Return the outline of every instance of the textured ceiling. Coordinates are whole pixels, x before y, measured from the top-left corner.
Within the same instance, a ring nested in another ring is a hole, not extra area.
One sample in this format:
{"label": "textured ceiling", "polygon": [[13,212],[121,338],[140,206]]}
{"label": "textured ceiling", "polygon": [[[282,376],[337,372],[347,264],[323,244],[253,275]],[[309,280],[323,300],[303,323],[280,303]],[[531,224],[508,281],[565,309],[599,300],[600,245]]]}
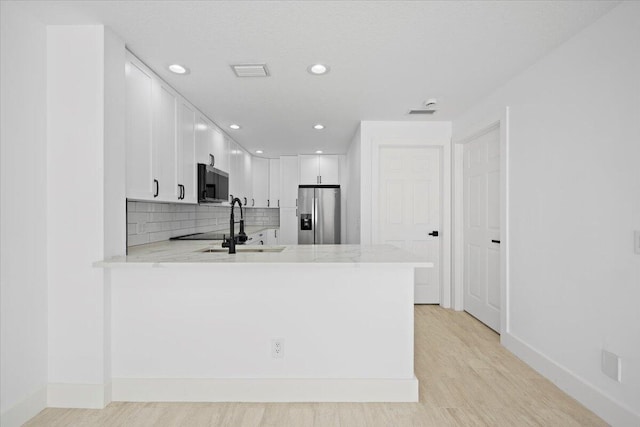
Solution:
{"label": "textured ceiling", "polygon": [[[615,6],[618,2],[578,1],[449,2],[359,1],[302,1],[296,2],[208,1],[28,1],[21,4],[48,24],[102,23],[110,27],[126,42],[128,48],[249,150],[263,149],[266,157],[311,152],[321,148],[327,153],[345,153],[360,120],[395,120],[404,121],[451,120],[544,55]],[[268,78],[236,78],[230,67],[231,63],[267,63],[271,74]],[[439,111],[431,116],[407,116],[409,108],[419,108],[425,100],[432,97],[439,98]],[[312,76],[305,71],[308,66],[318,62],[329,64],[331,72],[324,76]],[[172,63],[180,63],[192,69],[188,76],[174,76],[165,67]],[[326,125],[322,132],[311,128],[317,121]],[[230,123],[243,125],[240,131],[228,130]]]}

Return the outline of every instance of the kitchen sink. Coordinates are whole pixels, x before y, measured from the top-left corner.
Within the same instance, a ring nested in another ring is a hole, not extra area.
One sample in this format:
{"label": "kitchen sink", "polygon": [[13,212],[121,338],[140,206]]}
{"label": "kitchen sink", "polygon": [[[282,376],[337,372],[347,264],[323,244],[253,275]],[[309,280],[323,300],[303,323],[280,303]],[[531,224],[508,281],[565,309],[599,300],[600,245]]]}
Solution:
{"label": "kitchen sink", "polygon": [[[276,253],[281,252],[286,248],[282,247],[272,247],[268,248],[260,247],[246,247],[236,246],[236,253],[261,253],[265,252],[266,253],[271,252]],[[229,248],[208,248],[201,251],[207,253],[228,253]]]}

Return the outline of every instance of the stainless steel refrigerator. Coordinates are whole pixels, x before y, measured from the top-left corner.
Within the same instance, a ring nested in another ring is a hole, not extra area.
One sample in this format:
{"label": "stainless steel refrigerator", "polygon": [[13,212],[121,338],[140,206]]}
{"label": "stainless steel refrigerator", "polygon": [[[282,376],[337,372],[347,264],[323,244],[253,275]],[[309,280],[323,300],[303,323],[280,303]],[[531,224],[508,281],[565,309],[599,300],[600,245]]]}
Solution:
{"label": "stainless steel refrigerator", "polygon": [[340,185],[300,185],[298,192],[298,244],[340,244]]}

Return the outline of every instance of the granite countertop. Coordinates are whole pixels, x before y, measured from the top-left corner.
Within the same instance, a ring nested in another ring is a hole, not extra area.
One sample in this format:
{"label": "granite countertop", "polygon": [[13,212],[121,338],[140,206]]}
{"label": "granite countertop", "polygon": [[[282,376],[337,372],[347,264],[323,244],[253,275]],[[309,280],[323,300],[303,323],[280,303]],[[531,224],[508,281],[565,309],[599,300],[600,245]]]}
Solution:
{"label": "granite countertop", "polygon": [[[418,267],[433,267],[433,263],[426,261],[392,245],[289,245],[285,246],[237,245],[237,254],[229,255],[227,249],[223,252],[208,252],[209,249],[220,249],[222,241],[166,241],[130,247],[128,255],[110,258],[94,263],[95,267],[164,267],[194,265],[215,265],[284,264],[298,264],[302,263],[344,265],[376,264],[383,265],[396,265],[403,264]],[[277,252],[242,252],[255,249],[278,250]]]}

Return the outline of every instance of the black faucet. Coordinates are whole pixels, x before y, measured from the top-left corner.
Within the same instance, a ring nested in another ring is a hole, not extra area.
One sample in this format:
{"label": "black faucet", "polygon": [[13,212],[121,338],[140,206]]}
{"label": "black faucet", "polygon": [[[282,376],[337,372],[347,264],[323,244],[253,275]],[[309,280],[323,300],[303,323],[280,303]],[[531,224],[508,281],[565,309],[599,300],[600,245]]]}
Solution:
{"label": "black faucet", "polygon": [[[229,247],[229,254],[235,254],[236,252],[235,248],[236,244],[243,244],[247,241],[247,236],[244,231],[244,224],[242,204],[239,198],[234,198],[231,203],[230,222],[230,237],[223,242],[221,247]],[[236,201],[240,209],[241,218],[239,222],[240,226],[238,235],[235,237],[235,229],[234,208]]]}

